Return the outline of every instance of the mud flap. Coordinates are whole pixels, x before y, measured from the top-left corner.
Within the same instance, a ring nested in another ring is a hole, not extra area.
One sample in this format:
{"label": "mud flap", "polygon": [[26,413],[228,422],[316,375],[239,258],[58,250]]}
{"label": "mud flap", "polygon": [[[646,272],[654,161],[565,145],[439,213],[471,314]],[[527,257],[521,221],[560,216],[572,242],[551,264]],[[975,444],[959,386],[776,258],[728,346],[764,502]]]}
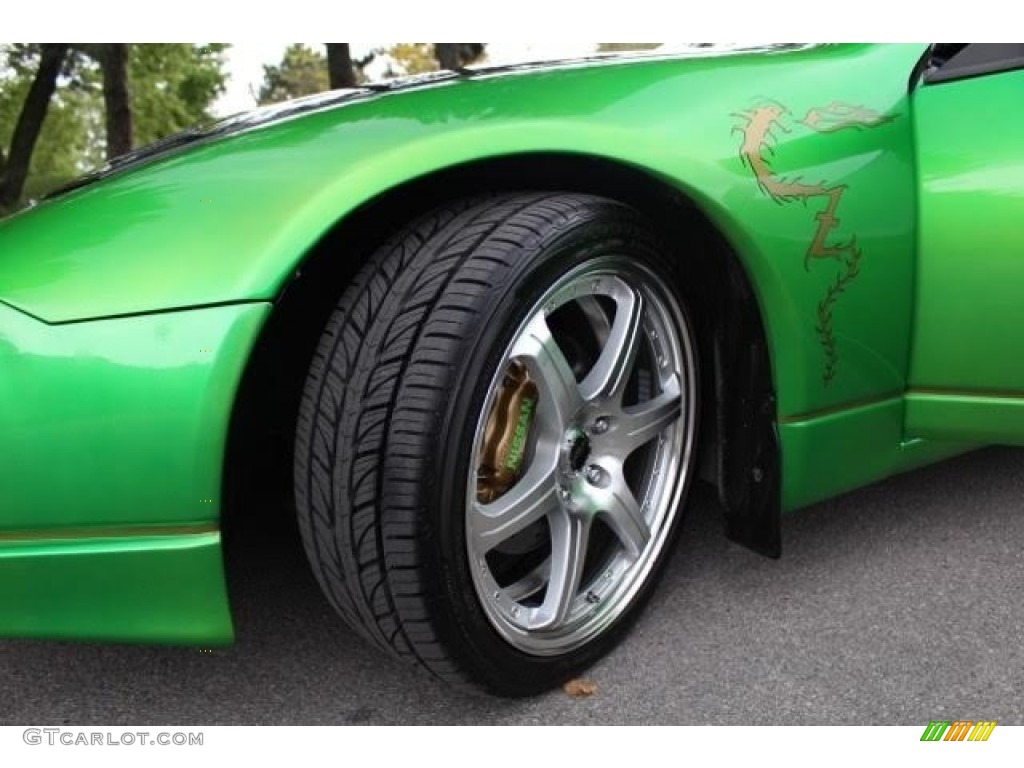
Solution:
{"label": "mud flap", "polygon": [[[761,554],[775,558],[781,555],[781,456],[770,360],[761,323],[755,312],[750,309],[754,303],[738,302],[720,315],[715,334],[714,349],[717,444],[716,468],[719,499],[725,511],[726,533],[730,539]],[[732,273],[733,291],[745,292],[746,285]]]}

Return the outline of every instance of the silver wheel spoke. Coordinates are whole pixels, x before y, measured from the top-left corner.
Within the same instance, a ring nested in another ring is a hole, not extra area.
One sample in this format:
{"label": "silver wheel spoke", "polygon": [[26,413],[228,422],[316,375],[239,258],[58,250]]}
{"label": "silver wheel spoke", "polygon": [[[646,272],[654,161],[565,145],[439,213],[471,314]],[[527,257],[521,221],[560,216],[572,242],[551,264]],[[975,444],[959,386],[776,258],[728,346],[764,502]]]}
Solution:
{"label": "silver wheel spoke", "polygon": [[549,579],[550,563],[550,557],[540,565],[518,581],[503,588],[504,596],[512,602],[520,602],[541,591],[546,585]]}
{"label": "silver wheel spoke", "polygon": [[470,529],[477,544],[479,554],[484,554],[558,508],[558,500],[556,494],[556,457],[542,453],[535,457],[525,475],[503,495],[493,502],[486,504],[474,502],[473,513],[470,517]]}
{"label": "silver wheel spoke", "polygon": [[663,392],[646,402],[622,408],[620,423],[617,427],[615,439],[625,456],[654,439],[679,418],[682,412],[682,400],[678,376],[673,376],[670,382],[665,387]]}
{"label": "silver wheel spoke", "polygon": [[604,513],[604,520],[616,535],[624,547],[635,560],[643,552],[650,538],[650,528],[634,495],[619,469],[614,474],[609,496]]}
{"label": "silver wheel spoke", "polygon": [[552,551],[550,576],[544,602],[535,612],[530,623],[530,629],[547,629],[563,623],[571,610],[574,600],[579,590],[584,568],[589,538],[590,518],[563,513],[554,515],[550,518]]}
{"label": "silver wheel spoke", "polygon": [[537,383],[541,395],[537,416],[550,429],[561,430],[582,403],[579,388],[568,362],[551,333],[543,313],[537,313],[530,322],[511,350],[510,356],[521,361],[527,368],[530,375]]}
{"label": "silver wheel spoke", "polygon": [[594,366],[578,387],[584,401],[590,401],[602,396],[619,401],[637,355],[642,314],[642,299],[633,290],[627,290],[617,300],[614,320],[606,342]]}

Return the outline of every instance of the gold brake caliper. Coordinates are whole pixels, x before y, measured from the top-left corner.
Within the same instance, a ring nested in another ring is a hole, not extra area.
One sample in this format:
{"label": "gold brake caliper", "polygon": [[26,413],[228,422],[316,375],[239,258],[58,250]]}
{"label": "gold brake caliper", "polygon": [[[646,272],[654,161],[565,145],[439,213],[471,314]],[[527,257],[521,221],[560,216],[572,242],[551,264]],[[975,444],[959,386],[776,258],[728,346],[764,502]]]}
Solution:
{"label": "gold brake caliper", "polygon": [[492,406],[486,425],[477,468],[477,500],[482,503],[490,503],[505,493],[519,478],[526,456],[530,433],[536,410],[538,395],[537,385],[531,379],[525,365],[513,360],[506,371],[501,387]]}

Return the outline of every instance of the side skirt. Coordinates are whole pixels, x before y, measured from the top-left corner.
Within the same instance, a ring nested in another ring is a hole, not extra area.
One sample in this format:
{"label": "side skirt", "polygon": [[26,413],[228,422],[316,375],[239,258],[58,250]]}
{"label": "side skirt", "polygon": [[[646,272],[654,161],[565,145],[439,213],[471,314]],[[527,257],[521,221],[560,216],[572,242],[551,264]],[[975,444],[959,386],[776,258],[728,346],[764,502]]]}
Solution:
{"label": "side skirt", "polygon": [[883,399],[861,404],[839,411],[781,420],[779,427],[786,470],[783,474],[782,505],[784,511],[790,511],[897,474],[980,447],[979,443],[954,440],[926,440],[904,430],[905,396],[900,394]]}
{"label": "side skirt", "polygon": [[912,389],[907,394],[906,421],[908,434],[935,439],[968,439],[1006,445],[1024,445],[1024,393],[964,392],[949,390]]}
{"label": "side skirt", "polygon": [[71,531],[12,532],[0,534],[0,636],[177,644],[228,644],[234,636],[223,572],[220,532],[215,526],[176,526],[158,534],[159,529],[102,529]]}

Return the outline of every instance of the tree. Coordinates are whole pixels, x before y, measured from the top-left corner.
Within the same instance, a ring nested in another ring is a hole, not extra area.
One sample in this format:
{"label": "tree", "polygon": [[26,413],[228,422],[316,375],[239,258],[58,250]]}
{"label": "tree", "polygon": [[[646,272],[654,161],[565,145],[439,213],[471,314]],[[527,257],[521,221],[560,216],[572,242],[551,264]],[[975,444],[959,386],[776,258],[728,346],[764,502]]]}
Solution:
{"label": "tree", "polygon": [[438,70],[438,64],[432,45],[427,43],[397,43],[383,52],[389,60],[385,75],[391,77],[405,75],[414,75]]}
{"label": "tree", "polygon": [[24,101],[10,141],[10,146],[6,159],[0,150],[0,208],[12,208],[20,197],[29,171],[32,154],[42,129],[46,116],[68,48],[68,44],[42,44],[40,48],[39,65]]}
{"label": "tree", "polygon": [[304,44],[296,43],[287,48],[279,65],[264,65],[264,82],[260,89],[258,100],[259,104],[268,104],[328,90],[329,84],[327,64],[323,54],[308,47]]}
{"label": "tree", "polygon": [[134,141],[136,145],[146,144],[195,124],[208,122],[214,119],[209,109],[224,90],[227,76],[225,54],[229,46],[221,43],[186,44],[136,44],[130,46],[128,73],[132,97]]}
{"label": "tree", "polygon": [[357,83],[349,43],[326,43],[329,86],[333,89],[355,87]]}
{"label": "tree", "polygon": [[[17,179],[6,172],[3,153],[0,149],[0,186],[12,185],[8,200],[1,207],[12,208],[18,201],[40,196],[102,162],[108,142],[112,153],[150,142],[194,124],[211,121],[210,107],[225,85],[224,44],[211,43],[200,45],[187,44],[125,45],[126,75],[121,84],[107,82],[107,44],[76,44],[66,49],[35,144],[20,193],[13,191]],[[15,145],[14,137],[25,109],[36,109],[37,98],[29,98],[43,62],[44,44],[0,44],[0,148]],[[109,88],[121,93],[121,105],[115,95],[111,111],[106,108]],[[109,126],[108,115],[118,109],[122,116]],[[126,112],[129,117],[130,133],[124,129]]]}
{"label": "tree", "polygon": [[106,121],[106,154],[108,159],[127,153],[131,150],[133,140],[131,103],[128,84],[128,44],[111,43],[102,45],[98,54],[103,74],[103,92]]}
{"label": "tree", "polygon": [[481,43],[435,43],[435,54],[441,69],[454,70],[473,62],[483,54],[485,44]]}
{"label": "tree", "polygon": [[[97,96],[101,87],[99,67],[92,59],[73,46],[67,51],[58,80],[58,86],[52,95],[43,125],[31,156],[28,173],[21,194],[21,200],[36,198],[103,161],[103,140],[104,132],[102,102]],[[15,126],[35,77],[40,61],[41,44],[0,44],[0,147],[9,146]]]}

